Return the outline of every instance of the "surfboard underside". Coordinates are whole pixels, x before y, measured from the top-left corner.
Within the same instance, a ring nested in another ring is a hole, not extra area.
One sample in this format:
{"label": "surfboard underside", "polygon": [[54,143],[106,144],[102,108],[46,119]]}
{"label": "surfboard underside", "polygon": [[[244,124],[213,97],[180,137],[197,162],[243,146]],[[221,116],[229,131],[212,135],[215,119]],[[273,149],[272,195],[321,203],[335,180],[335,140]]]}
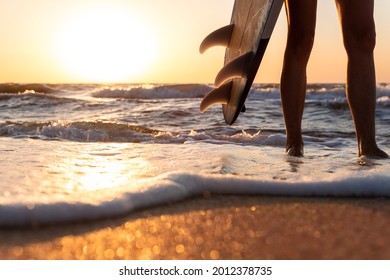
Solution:
{"label": "surfboard underside", "polygon": [[205,52],[209,47],[220,46],[226,47],[224,63],[224,67],[220,70],[215,79],[215,84],[216,88],[207,95],[202,101],[200,110],[202,112],[214,104],[222,104],[224,118],[227,124],[232,125],[236,120],[240,112],[245,110],[244,104],[254,80],[268,44],[274,26],[278,17],[281,8],[283,4],[283,0],[236,0],[233,9],[231,23],[213,32],[205,38],[201,44],[200,49],[201,53]]}

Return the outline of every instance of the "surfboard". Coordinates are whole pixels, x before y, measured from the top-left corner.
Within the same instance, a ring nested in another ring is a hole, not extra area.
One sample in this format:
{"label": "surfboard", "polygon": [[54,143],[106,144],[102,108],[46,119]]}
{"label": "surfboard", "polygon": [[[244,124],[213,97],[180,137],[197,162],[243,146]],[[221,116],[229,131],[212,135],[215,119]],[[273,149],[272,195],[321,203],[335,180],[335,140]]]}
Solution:
{"label": "surfboard", "polygon": [[202,54],[208,49],[215,46],[222,46],[226,48],[225,54],[224,65],[215,78],[215,88],[205,96],[200,105],[200,111],[203,112],[211,106],[215,104],[222,104],[224,119],[227,124],[232,125],[236,120],[241,111],[246,111],[245,102],[254,80],[263,57],[276,22],[283,4],[284,0],[235,0],[230,24],[219,29],[209,34],[202,42],[199,49]]}

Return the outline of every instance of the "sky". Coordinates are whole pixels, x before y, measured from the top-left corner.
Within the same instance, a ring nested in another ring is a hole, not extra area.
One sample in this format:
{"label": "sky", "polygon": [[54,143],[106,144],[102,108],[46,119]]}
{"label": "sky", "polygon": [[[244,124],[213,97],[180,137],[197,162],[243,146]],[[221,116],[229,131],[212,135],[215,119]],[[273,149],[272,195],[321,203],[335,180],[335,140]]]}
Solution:
{"label": "sky", "polygon": [[[0,83],[86,83],[90,82],[157,83],[212,83],[218,71],[223,65],[224,48],[213,48],[201,55],[198,50],[201,40],[211,32],[229,23],[234,0],[33,0],[0,0]],[[336,9],[333,0],[319,0],[315,43],[308,67],[308,81],[312,83],[319,82],[344,82],[346,73],[346,59]],[[259,83],[279,83],[281,68],[287,33],[287,25],[284,8],[279,18],[264,58],[255,81]],[[390,27],[388,20],[390,9],[390,0],[377,0],[375,4],[377,43],[375,51],[377,82],[390,82]]]}

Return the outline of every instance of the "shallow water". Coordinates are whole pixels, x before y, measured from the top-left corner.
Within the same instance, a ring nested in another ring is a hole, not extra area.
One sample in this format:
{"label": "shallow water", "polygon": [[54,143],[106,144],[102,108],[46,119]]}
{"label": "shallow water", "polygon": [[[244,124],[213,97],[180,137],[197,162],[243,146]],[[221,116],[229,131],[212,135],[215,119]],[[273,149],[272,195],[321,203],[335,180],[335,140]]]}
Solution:
{"label": "shallow water", "polygon": [[[335,84],[309,85],[304,120],[305,158],[299,159],[284,156],[285,138],[278,85],[254,85],[247,102],[247,111],[241,114],[236,124],[230,127],[224,123],[220,106],[213,107],[204,114],[199,114],[200,99],[212,88],[206,85],[20,85],[0,85],[0,199],[0,226],[17,226],[76,221],[109,217],[158,204],[175,201],[206,192],[309,196],[390,196],[389,160],[371,160],[357,157],[356,140],[343,86]],[[378,142],[386,151],[390,152],[390,88],[386,85],[377,85],[377,128]]]}

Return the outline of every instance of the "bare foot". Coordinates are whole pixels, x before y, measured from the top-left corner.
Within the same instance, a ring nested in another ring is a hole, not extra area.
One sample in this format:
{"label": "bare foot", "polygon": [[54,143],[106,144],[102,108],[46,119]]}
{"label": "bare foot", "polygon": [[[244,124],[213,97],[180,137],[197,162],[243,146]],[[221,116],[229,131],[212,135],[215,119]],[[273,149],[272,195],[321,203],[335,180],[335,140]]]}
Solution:
{"label": "bare foot", "polygon": [[302,144],[294,145],[288,145],[286,148],[286,154],[289,156],[299,157],[303,157],[304,155],[303,142]]}
{"label": "bare foot", "polygon": [[369,158],[376,159],[388,159],[389,157],[389,155],[385,152],[375,145],[376,146],[371,147],[367,149],[361,149],[359,152],[359,156],[365,156]]}

